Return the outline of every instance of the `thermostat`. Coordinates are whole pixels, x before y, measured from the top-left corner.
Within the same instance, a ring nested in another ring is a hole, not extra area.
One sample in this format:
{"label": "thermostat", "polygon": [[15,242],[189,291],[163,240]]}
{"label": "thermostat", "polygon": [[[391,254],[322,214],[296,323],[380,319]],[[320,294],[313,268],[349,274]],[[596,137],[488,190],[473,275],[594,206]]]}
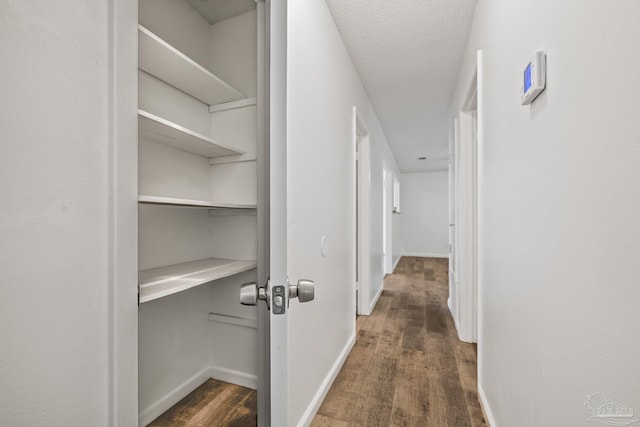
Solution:
{"label": "thermostat", "polygon": [[538,51],[533,56],[525,68],[522,75],[521,96],[521,105],[527,105],[532,103],[541,92],[545,89],[546,83],[546,54],[542,51]]}

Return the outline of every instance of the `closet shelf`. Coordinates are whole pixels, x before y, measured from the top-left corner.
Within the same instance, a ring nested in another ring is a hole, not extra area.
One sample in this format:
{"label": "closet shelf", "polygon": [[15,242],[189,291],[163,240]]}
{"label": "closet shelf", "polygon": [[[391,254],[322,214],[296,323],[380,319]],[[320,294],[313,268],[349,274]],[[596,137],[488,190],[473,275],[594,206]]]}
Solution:
{"label": "closet shelf", "polygon": [[240,100],[246,97],[215,75],[144,27],[139,25],[138,35],[139,39],[139,69],[148,73],[210,106],[222,103]]}
{"label": "closet shelf", "polygon": [[139,203],[144,204],[186,207],[208,209],[256,209],[257,205],[253,204],[220,203],[208,201],[194,200],[157,196],[139,195],[138,199]]}
{"label": "closet shelf", "polygon": [[139,137],[145,139],[205,157],[212,158],[243,154],[243,151],[233,149],[229,147],[219,143],[208,137],[197,133],[167,120],[152,114],[143,110],[138,110]]}
{"label": "closet shelf", "polygon": [[171,295],[219,279],[227,277],[256,268],[256,261],[245,261],[211,258],[203,260],[172,265],[147,270],[139,271],[139,281],[140,303],[146,302]]}

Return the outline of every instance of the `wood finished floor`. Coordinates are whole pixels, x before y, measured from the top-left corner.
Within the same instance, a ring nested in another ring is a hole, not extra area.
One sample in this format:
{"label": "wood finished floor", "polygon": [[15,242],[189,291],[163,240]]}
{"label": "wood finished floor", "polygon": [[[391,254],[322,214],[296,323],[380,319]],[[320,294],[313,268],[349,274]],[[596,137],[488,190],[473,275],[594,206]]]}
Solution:
{"label": "wood finished floor", "polygon": [[448,287],[448,264],[446,259],[403,257],[394,274],[386,276],[384,290],[372,314],[358,318],[356,343],[312,423],[310,427],[354,427],[358,426],[487,427],[478,401],[476,375],[476,345],[459,342],[447,305]]}
{"label": "wood finished floor", "polygon": [[[356,343],[312,423],[310,427],[381,427],[385,426],[454,427],[487,427],[478,402],[476,376],[476,346],[459,342],[446,303],[448,292],[448,260],[424,258],[403,257],[394,274],[386,277],[384,290],[372,314],[358,318]],[[256,391],[215,380],[209,380],[149,425],[153,427],[256,427]]]}
{"label": "wood finished floor", "polygon": [[210,379],[187,396],[151,423],[149,427],[255,427],[257,423],[257,410],[256,391],[236,385],[216,380]]}

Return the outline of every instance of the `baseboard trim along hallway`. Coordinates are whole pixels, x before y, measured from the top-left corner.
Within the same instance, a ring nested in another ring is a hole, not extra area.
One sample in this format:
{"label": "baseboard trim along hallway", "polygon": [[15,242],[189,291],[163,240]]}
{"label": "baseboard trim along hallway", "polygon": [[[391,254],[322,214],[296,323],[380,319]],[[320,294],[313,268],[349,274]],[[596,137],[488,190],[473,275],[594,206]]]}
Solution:
{"label": "baseboard trim along hallway", "polygon": [[478,384],[478,395],[480,403],[481,408],[488,426],[489,427],[497,427],[496,423],[489,405],[488,404],[484,390],[480,384]]}
{"label": "baseboard trim along hallway", "polygon": [[349,339],[330,371],[323,381],[321,386],[308,407],[298,424],[298,427],[309,426],[322,403],[343,366],[356,341],[356,334],[354,333]]}

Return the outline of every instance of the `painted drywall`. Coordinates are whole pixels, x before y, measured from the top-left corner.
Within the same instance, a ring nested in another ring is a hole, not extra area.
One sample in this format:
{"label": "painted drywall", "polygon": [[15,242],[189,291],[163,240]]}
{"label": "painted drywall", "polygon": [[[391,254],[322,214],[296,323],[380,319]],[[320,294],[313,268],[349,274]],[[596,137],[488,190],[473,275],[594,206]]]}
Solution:
{"label": "painted drywall", "polygon": [[[479,83],[479,343],[479,387],[494,427],[584,426],[593,412],[583,405],[588,395],[599,392],[629,408],[640,408],[639,288],[640,258],[640,167],[640,87],[637,83],[640,37],[640,1],[628,0],[609,2],[595,0],[569,1],[540,0],[536,2],[487,0],[479,3],[452,105],[451,126],[474,68],[477,49],[483,49]],[[548,75],[546,91],[530,106],[520,106],[520,75],[532,54],[539,49],[547,51]]]}
{"label": "painted drywall", "polygon": [[255,97],[257,81],[256,77],[257,63],[257,28],[256,23],[257,15],[255,9],[234,17],[211,25],[211,37],[210,58],[211,68],[222,79],[247,97]]}
{"label": "painted drywall", "polygon": [[[135,178],[126,185],[131,193],[121,199],[119,183],[111,174],[119,155],[131,156],[120,165],[136,161],[135,152],[121,145],[120,140],[135,124],[135,109],[126,110],[130,118],[121,122],[115,134],[111,134],[110,111],[112,100],[109,15],[112,1],[29,2],[8,0],[0,3],[0,48],[2,52],[0,88],[0,194],[0,337],[0,426],[88,426],[131,425],[135,418],[126,417],[136,410],[136,375],[125,375],[113,385],[114,371],[135,364],[135,351],[129,360],[125,341],[136,340],[137,327],[115,331],[111,322],[135,313],[135,225],[130,229],[128,273],[121,275],[112,270],[112,261],[121,259],[111,251],[114,232],[127,224],[113,225],[108,218],[113,206],[111,196],[124,203],[119,209],[135,209]],[[121,388],[133,390],[126,397],[131,397],[116,418],[112,418]],[[113,318],[113,303],[121,298],[130,299]],[[123,280],[124,292],[115,295],[115,277]],[[123,360],[114,361],[112,345],[117,345]],[[135,97],[135,81],[132,77],[128,93]],[[135,71],[135,63],[123,61],[123,65]],[[116,146],[123,151],[112,158]],[[114,16],[129,8],[124,4]],[[135,20],[135,9],[126,11]],[[135,144],[135,134],[126,142]]]}
{"label": "painted drywall", "polygon": [[441,171],[437,172],[407,173],[401,175],[401,186],[403,197],[400,217],[402,224],[402,254],[408,256],[441,257],[448,257],[448,214],[449,202],[448,171]]}
{"label": "painted drywall", "polygon": [[[380,191],[372,193],[371,221],[373,229],[371,255],[373,296],[382,285],[382,168],[384,159],[395,174],[399,171],[379,123],[324,0],[288,2],[288,139],[289,175],[309,177],[288,188],[289,277],[292,282],[302,278],[312,278],[316,284],[316,301],[303,305],[293,301],[290,308],[289,353],[289,386],[290,426],[311,420],[302,416],[313,414],[314,398],[355,331],[354,261],[355,257],[355,155],[352,108],[355,104],[359,115],[369,131],[371,143],[371,187]],[[326,235],[328,240],[328,257],[321,257],[320,239]]]}

